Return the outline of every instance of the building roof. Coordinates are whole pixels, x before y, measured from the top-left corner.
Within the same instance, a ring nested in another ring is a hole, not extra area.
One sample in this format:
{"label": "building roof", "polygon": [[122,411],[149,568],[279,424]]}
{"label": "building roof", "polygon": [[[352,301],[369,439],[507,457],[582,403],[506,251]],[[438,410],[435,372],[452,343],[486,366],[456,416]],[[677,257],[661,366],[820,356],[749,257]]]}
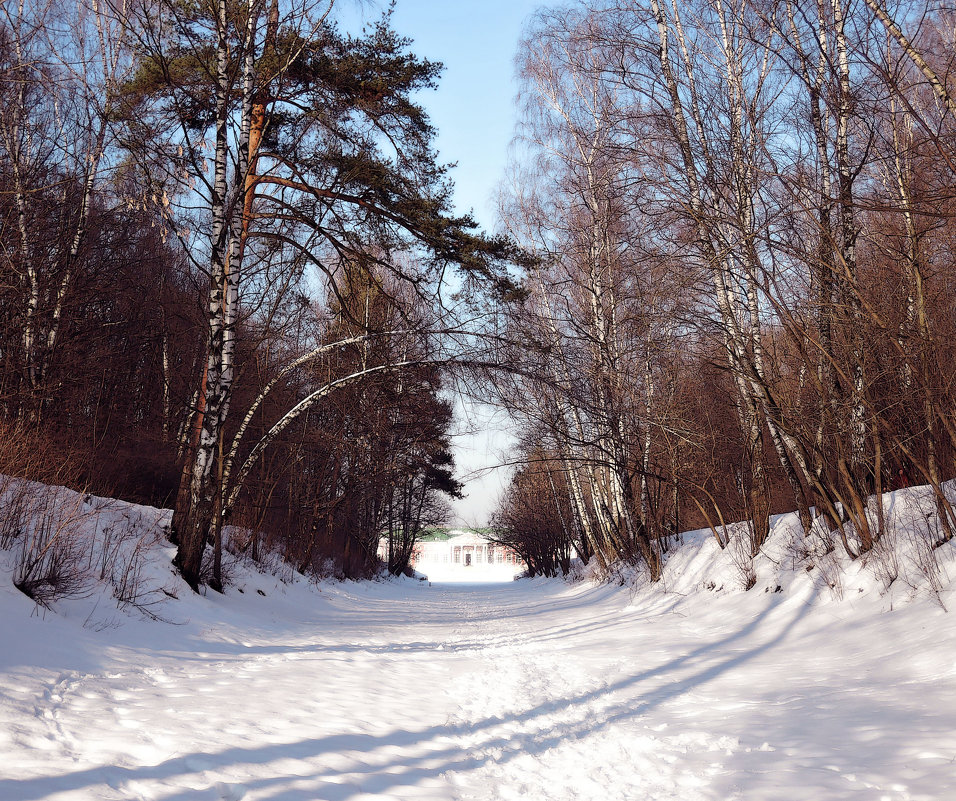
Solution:
{"label": "building roof", "polygon": [[461,536],[461,535],[470,533],[481,537],[492,532],[492,529],[487,528],[471,529],[457,528],[459,529],[441,528],[432,528],[422,531],[418,538],[418,542],[438,542],[447,541]]}
{"label": "building roof", "polygon": [[485,545],[492,544],[485,535],[479,533],[474,531],[453,531],[449,533],[453,535],[447,542],[451,546],[471,545]]}

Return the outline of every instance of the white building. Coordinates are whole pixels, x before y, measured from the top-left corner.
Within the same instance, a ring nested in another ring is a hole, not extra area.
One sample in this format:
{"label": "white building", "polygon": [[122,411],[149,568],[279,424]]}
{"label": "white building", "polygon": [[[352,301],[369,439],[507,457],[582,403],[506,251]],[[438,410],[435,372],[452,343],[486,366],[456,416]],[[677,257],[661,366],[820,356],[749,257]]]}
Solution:
{"label": "white building", "polygon": [[[411,564],[416,570],[438,580],[453,579],[466,580],[470,578],[507,578],[523,570],[525,565],[518,555],[511,549],[492,542],[480,533],[472,531],[452,530],[450,538],[442,540],[430,539],[417,543],[412,555]],[[383,559],[387,557],[387,537],[380,542],[379,553]]]}
{"label": "white building", "polygon": [[457,565],[463,567],[483,565],[513,565],[524,566],[519,556],[511,549],[491,542],[481,534],[471,531],[451,532],[454,536],[444,541],[425,541],[417,544],[412,560],[414,566],[434,564]]}

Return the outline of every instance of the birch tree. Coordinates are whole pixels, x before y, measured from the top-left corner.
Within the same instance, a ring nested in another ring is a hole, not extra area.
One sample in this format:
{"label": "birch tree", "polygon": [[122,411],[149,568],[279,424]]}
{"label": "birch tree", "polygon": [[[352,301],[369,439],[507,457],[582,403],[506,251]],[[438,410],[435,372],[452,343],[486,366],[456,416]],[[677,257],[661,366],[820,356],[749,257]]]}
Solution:
{"label": "birch tree", "polygon": [[533,166],[518,175],[506,218],[514,235],[538,253],[540,265],[528,275],[529,302],[521,313],[531,315],[547,355],[542,366],[550,386],[535,391],[532,397],[546,396],[556,452],[563,463],[578,533],[601,558],[638,558],[646,564],[652,578],[659,578],[661,527],[651,505],[651,458],[655,439],[659,344],[677,324],[668,314],[680,295],[680,284],[670,278],[657,241],[659,233],[641,207],[649,202],[644,160],[629,145],[641,117],[632,114],[620,85],[609,79],[615,68],[614,52],[602,40],[597,17],[583,11],[568,15],[541,14],[526,42],[521,65],[525,86],[523,142]]}
{"label": "birch tree", "polygon": [[430,146],[434,131],[410,94],[433,85],[441,67],[408,53],[408,43],[389,30],[387,16],[361,38],[342,35],[327,20],[330,4],[304,2],[282,9],[253,1],[239,7],[212,0],[195,6],[164,3],[156,15],[152,6],[139,6],[134,13],[140,65],[136,78],[127,84],[130,152],[140,161],[141,175],[160,191],[175,194],[170,211],[171,223],[208,287],[206,354],[195,413],[193,448],[187,459],[173,526],[179,545],[177,564],[190,585],[198,585],[204,540],[219,531],[227,503],[222,482],[229,448],[225,439],[236,378],[236,337],[252,313],[249,291],[275,289],[244,279],[250,260],[283,253],[291,270],[313,269],[334,298],[342,293],[343,265],[362,265],[418,288],[421,297],[432,297],[447,267],[454,263],[495,283],[500,262],[511,254],[507,243],[473,234],[474,220],[448,214],[451,187]]}
{"label": "birch tree", "polygon": [[22,382],[19,414],[34,423],[39,422],[50,391],[46,381],[60,338],[66,309],[83,261],[91,210],[96,200],[111,139],[110,122],[118,101],[117,90],[129,65],[124,28],[101,2],[56,5],[30,0],[10,0],[2,5],[5,65],[0,80],[6,110],[0,123],[0,149],[10,173],[16,220],[16,253],[11,267],[22,291],[20,318],[22,328],[19,359]]}

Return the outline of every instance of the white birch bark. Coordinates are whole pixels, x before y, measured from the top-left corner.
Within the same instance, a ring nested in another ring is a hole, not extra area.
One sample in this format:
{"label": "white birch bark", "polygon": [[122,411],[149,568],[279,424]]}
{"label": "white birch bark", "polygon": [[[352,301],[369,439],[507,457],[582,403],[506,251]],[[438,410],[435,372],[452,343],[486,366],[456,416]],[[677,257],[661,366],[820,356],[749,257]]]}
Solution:
{"label": "white birch bark", "polygon": [[[19,0],[15,13],[6,13],[18,74],[12,109],[8,109],[0,133],[10,163],[17,214],[18,249],[24,280],[25,296],[21,345],[24,383],[32,398],[28,414],[36,421],[43,401],[43,388],[59,338],[64,310],[77,272],[108,139],[109,120],[126,50],[123,23],[110,20],[98,1],[94,1],[88,15],[79,5],[74,16],[65,6],[65,19],[76,26],[73,32],[78,54],[61,53],[48,44],[41,46],[34,41],[44,30],[45,19],[27,19],[25,2]],[[30,231],[30,221],[36,210],[34,204],[47,202],[43,187],[31,183],[47,173],[51,161],[59,168],[61,177],[77,176],[81,194],[73,209],[65,180],[59,211],[64,230],[59,234],[70,242],[66,249],[33,249],[33,239],[50,236],[50,232]],[[67,119],[58,111],[66,92],[78,93],[86,99],[87,119]],[[54,110],[31,107],[26,91],[33,84],[50,97]],[[92,56],[87,51],[87,18],[96,29],[96,42]],[[43,65],[52,62],[63,72],[58,81],[50,79]],[[42,142],[38,132],[44,124],[47,128]],[[93,87],[96,70],[100,71],[98,86]],[[33,13],[48,14],[50,9],[41,9]],[[43,120],[43,114],[52,114],[52,119]]]}
{"label": "white birch bark", "polygon": [[301,355],[282,368],[262,389],[244,415],[224,460],[223,475],[223,491],[228,493],[232,474],[232,469],[237,455],[255,415],[271,392],[298,369],[338,349],[354,344],[363,343],[376,336],[399,336],[410,333],[409,331],[396,331],[375,335],[359,335],[319,346]]}
{"label": "white birch bark", "polygon": [[[594,461],[584,451],[585,443],[591,440],[586,430],[586,424],[580,408],[566,397],[555,397],[558,412],[559,446],[563,444],[569,477],[582,532],[590,538],[592,548],[602,561],[606,562],[606,551],[611,541],[611,523],[605,512],[606,505],[601,501],[602,489],[598,480]],[[552,385],[566,387],[569,395],[573,386],[571,371],[545,285],[540,278],[534,282],[533,288],[539,299],[539,313],[546,326],[554,356],[548,361],[552,371],[550,377]],[[590,513],[586,503],[579,473],[583,469],[588,487],[588,493],[592,501]]]}
{"label": "white birch bark", "polygon": [[416,359],[368,367],[327,383],[312,392],[284,413],[256,443],[236,473],[231,489],[223,507],[223,513],[226,517],[234,507],[246,479],[266,448],[285,430],[303,414],[312,408],[320,401],[339,388],[364,380],[368,376],[409,367],[437,366],[445,364],[446,360],[434,359]]}
{"label": "white birch bark", "polygon": [[923,57],[919,51],[905,35],[899,26],[879,0],[863,0],[891,36],[898,44],[906,55],[920,71],[926,79],[938,99],[952,115],[956,115],[956,99],[950,93],[944,81]]}
{"label": "white birch bark", "polygon": [[851,114],[851,85],[845,11],[841,0],[830,0],[833,17],[839,88],[839,97],[836,126],[836,152],[838,179],[839,215],[841,233],[840,256],[845,299],[851,311],[851,318],[848,322],[853,340],[852,389],[850,423],[850,457],[856,480],[862,481],[862,472],[866,469],[866,448],[867,428],[865,399],[866,379],[864,362],[865,354],[860,335],[862,319],[857,283],[856,244],[858,229],[856,220],[854,179],[849,150],[849,130]]}
{"label": "white birch bark", "polygon": [[[690,138],[691,131],[675,70],[670,59],[670,25],[658,0],[650,0],[657,26],[661,70],[671,103],[675,135],[682,158],[683,176],[687,183],[688,202],[711,273],[716,304],[722,325],[725,348],[737,394],[737,407],[741,429],[748,447],[752,477],[752,500],[762,497],[764,477],[762,459],[762,417],[749,376],[752,370],[747,351],[748,338],[741,320],[749,310],[738,308],[730,291],[733,274],[730,264],[736,245],[712,220],[715,210],[708,209],[704,196],[705,187],[699,177],[698,164]],[[711,152],[693,67],[693,62],[677,4],[672,2],[672,24],[682,59],[690,105],[690,118],[697,136],[696,140],[707,175],[717,175],[716,161]],[[724,27],[724,57],[730,76],[731,93],[741,93],[737,77],[732,70],[730,44]],[[767,526],[763,510],[754,508],[754,543],[763,543]],[[731,147],[741,151],[739,118],[735,118]],[[744,201],[737,194],[738,215],[742,210],[738,206]]]}
{"label": "white birch bark", "polygon": [[212,516],[215,494],[214,466],[231,383],[231,374],[225,360],[225,332],[227,321],[227,288],[226,279],[229,230],[226,201],[228,182],[227,170],[229,99],[230,89],[228,71],[227,0],[218,0],[216,8],[215,141],[214,174],[210,206],[211,218],[210,249],[210,280],[207,307],[207,347],[205,409],[198,442],[192,463],[188,509],[177,509],[173,524],[180,542],[176,560],[184,579],[195,589],[198,585],[202,555]]}

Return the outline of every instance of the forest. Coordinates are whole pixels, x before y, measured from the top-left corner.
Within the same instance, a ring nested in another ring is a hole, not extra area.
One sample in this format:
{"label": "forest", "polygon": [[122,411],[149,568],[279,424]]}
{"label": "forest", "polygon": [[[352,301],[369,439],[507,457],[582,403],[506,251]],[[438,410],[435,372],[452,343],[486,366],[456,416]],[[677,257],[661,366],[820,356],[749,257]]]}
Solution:
{"label": "forest", "polygon": [[932,544],[952,539],[956,515],[943,483],[956,476],[951,215],[956,154],[954,14],[938,4],[851,0],[652,0],[576,3],[538,10],[517,49],[520,120],[494,235],[454,210],[452,170],[439,161],[423,99],[440,81],[441,65],[417,56],[384,15],[357,34],[341,29],[332,0],[7,0],[0,18],[0,473],[174,509],[168,536],[177,546],[176,567],[191,586],[222,589],[222,548],[276,552],[303,573],[361,577],[376,570],[379,537],[393,538],[391,572],[405,571],[417,536],[447,517],[446,499],[462,493],[452,454],[453,391],[471,392],[507,410],[522,431],[513,478],[493,518],[497,538],[522,554],[532,573],[567,573],[572,559],[637,566],[653,582],[688,528],[708,528],[723,549],[731,522],[745,521],[751,558],[766,544],[772,513],[798,509],[808,548],[841,549],[853,560],[873,549],[884,533],[882,492],[927,484],[937,502]]}

